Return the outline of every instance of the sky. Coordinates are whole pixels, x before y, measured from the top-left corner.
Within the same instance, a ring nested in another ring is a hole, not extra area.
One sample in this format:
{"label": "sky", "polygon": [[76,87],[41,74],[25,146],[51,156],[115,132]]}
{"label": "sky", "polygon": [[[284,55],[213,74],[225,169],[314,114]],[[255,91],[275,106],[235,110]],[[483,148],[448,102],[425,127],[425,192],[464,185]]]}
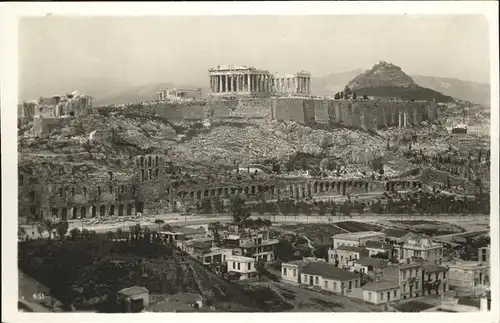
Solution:
{"label": "sky", "polygon": [[470,15],[426,16],[396,15],[392,16],[191,16],[135,17],[34,17],[21,19],[19,30],[19,93],[22,100],[67,91],[97,88],[110,91],[126,87],[164,82],[202,86],[208,86],[208,69],[225,64],[249,65],[277,72],[309,71],[314,78],[361,68],[368,69],[381,60],[397,64],[409,75],[415,74],[456,78],[464,80],[489,83],[489,46],[488,23],[483,17]]}

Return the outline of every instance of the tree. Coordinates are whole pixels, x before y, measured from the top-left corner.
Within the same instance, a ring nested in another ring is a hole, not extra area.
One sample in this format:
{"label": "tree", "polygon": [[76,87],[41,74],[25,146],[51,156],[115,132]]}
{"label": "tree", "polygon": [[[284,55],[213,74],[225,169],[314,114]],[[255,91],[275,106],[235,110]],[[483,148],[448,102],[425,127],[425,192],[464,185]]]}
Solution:
{"label": "tree", "polygon": [[353,92],[352,97],[355,101],[357,98],[357,96],[356,92]]}
{"label": "tree", "polygon": [[341,97],[339,92],[338,92],[334,95],[334,99],[336,100],[339,100]]}
{"label": "tree", "polygon": [[347,98],[351,95],[349,94],[352,94],[352,90],[350,89],[348,85],[346,85],[343,92],[344,93],[344,97]]}
{"label": "tree", "polygon": [[212,210],[212,204],[210,199],[208,198],[204,198],[201,203],[201,211],[205,214],[211,214]]}
{"label": "tree", "polygon": [[169,224],[164,224],[162,227],[162,231],[167,231],[171,232],[173,229],[171,225]]}
{"label": "tree", "polygon": [[322,217],[326,215],[327,211],[327,205],[323,201],[319,201],[317,205],[317,212],[321,220]]}
{"label": "tree", "polygon": [[65,235],[68,231],[69,225],[67,221],[61,221],[56,224],[56,231],[61,241],[63,240]]}
{"label": "tree", "polygon": [[54,228],[55,228],[55,223],[48,219],[46,219],[43,223],[48,233],[49,243],[52,239],[52,236]]}
{"label": "tree", "polygon": [[118,239],[122,239],[123,237],[123,230],[121,228],[117,228],[116,233],[116,235]]}
{"label": "tree", "polygon": [[276,244],[275,249],[275,258],[284,262],[287,262],[295,259],[295,250],[292,244],[289,240],[285,239],[282,239]]}
{"label": "tree", "polygon": [[213,201],[213,208],[215,212],[220,213],[224,213],[224,204],[223,200],[218,197],[215,197]]}
{"label": "tree", "polygon": [[249,210],[246,206],[246,200],[242,198],[238,195],[235,195],[231,200],[231,208],[230,206],[231,213],[234,223],[238,225],[239,226],[245,222],[251,215],[251,214]]}
{"label": "tree", "polygon": [[44,225],[39,223],[39,224],[36,225],[36,229],[38,234],[39,234],[40,238],[43,238],[43,234],[46,228]]}
{"label": "tree", "polygon": [[106,233],[108,240],[113,240],[114,236],[114,233],[111,231],[107,231]]}
{"label": "tree", "polygon": [[363,96],[364,101],[365,100],[369,99],[368,98],[368,97],[365,93]]}
{"label": "tree", "polygon": [[160,230],[161,225],[165,223],[165,221],[161,219],[155,219],[155,222],[158,226],[158,230]]}
{"label": "tree", "polygon": [[75,240],[81,236],[81,233],[79,229],[77,228],[72,228],[74,229],[70,230],[71,239],[74,240]]}
{"label": "tree", "polygon": [[263,275],[266,273],[265,264],[262,260],[258,260],[255,264],[255,268],[257,271],[259,278],[259,280],[261,280]]}

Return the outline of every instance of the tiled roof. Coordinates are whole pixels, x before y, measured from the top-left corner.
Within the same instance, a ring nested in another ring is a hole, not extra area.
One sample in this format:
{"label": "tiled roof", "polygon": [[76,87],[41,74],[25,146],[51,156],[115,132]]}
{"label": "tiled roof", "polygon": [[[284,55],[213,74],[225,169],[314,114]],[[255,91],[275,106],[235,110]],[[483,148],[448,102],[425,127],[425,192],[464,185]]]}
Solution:
{"label": "tiled roof", "polygon": [[320,262],[311,262],[302,268],[302,274],[314,275],[323,276],[321,277],[342,281],[346,281],[358,278],[360,278],[360,275],[335,267],[331,264]]}
{"label": "tiled roof", "polygon": [[352,246],[342,245],[343,246],[339,246],[335,249],[340,250],[342,250],[356,252],[360,252],[367,251],[367,250],[361,247],[356,246]]}
{"label": "tiled roof", "polygon": [[398,283],[391,281],[377,281],[379,282],[375,282],[369,283],[363,286],[363,290],[379,292],[379,291],[383,291],[393,289],[399,288],[399,287]]}
{"label": "tiled roof", "polygon": [[387,261],[383,259],[373,258],[368,257],[364,257],[357,260],[356,259],[356,263],[357,263],[364,266],[368,266],[370,265],[374,267],[375,268],[383,268],[387,267]]}
{"label": "tiled roof", "polygon": [[386,235],[388,237],[400,238],[404,236],[410,232],[404,230],[392,228],[388,228],[383,231]]}

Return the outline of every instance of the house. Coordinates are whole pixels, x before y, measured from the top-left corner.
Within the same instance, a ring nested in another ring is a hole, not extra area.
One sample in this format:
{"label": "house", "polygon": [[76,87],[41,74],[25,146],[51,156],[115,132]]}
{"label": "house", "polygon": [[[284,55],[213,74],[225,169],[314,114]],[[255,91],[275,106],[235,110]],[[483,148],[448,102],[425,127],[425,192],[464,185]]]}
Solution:
{"label": "house", "polygon": [[391,242],[397,244],[405,242],[408,238],[411,238],[416,236],[417,235],[413,233],[405,230],[393,228],[388,228],[383,231],[384,232],[386,236],[386,240]]}
{"label": "house", "polygon": [[202,260],[204,265],[213,264],[222,264],[226,262],[228,257],[232,255],[233,251],[230,249],[214,247],[213,247],[207,252],[202,254],[201,258]]}
{"label": "house", "polygon": [[382,232],[366,231],[358,232],[337,234],[332,236],[333,242],[333,250],[343,245],[350,246],[363,246],[366,242],[370,240],[375,241],[385,241],[385,234]]}
{"label": "house", "polygon": [[339,262],[339,266],[346,265],[351,261],[358,259],[362,257],[368,257],[369,253],[365,248],[357,246],[341,245],[335,249],[328,249],[328,262],[334,265],[337,260]]}
{"label": "house", "polygon": [[369,256],[373,256],[379,254],[387,254],[387,259],[392,259],[393,255],[393,245],[391,244],[385,243],[381,241],[370,241],[372,240],[365,242],[364,248],[368,249],[369,255]]}
{"label": "house", "polygon": [[357,274],[335,267],[332,265],[325,262],[311,262],[302,267],[300,275],[300,279],[301,285],[305,285],[311,288],[319,289],[336,293],[338,294],[347,296],[356,290],[360,290],[361,284],[361,276]]}
{"label": "house", "polygon": [[373,276],[375,276],[375,274],[378,270],[382,270],[388,266],[388,262],[385,260],[376,258],[364,257],[353,261],[351,268],[352,271],[356,271],[363,274],[369,274]]}
{"label": "house", "polygon": [[125,313],[134,313],[141,312],[149,306],[149,291],[145,287],[135,286],[125,288],[117,292],[117,299],[118,305],[121,311]]}
{"label": "house", "polygon": [[390,302],[400,300],[400,287],[398,283],[394,281],[389,281],[381,280],[366,284],[362,287],[363,293],[363,301],[374,304],[385,304]]}
{"label": "house", "polygon": [[259,260],[266,261],[271,261],[275,259],[274,254],[275,246],[280,242],[276,239],[271,239],[268,230],[264,231],[257,232],[231,233],[225,235],[224,240],[225,249],[226,248],[232,249],[234,254],[246,257],[252,257],[259,261]]}
{"label": "house", "polygon": [[243,280],[256,277],[257,273],[255,266],[255,262],[256,262],[255,258],[250,257],[236,256],[232,255],[226,258],[227,260],[227,272],[229,273],[231,272],[238,273],[240,276],[239,280]]}
{"label": "house", "polygon": [[449,291],[448,276],[449,268],[444,266],[440,266],[435,264],[431,262],[422,262],[422,290],[423,294],[421,295],[441,294],[447,293]]}
{"label": "house", "polygon": [[486,263],[471,261],[454,260],[445,264],[449,269],[449,273],[448,282],[451,287],[464,293],[468,293],[475,294],[487,289],[490,285],[490,265]]}
{"label": "house", "polygon": [[404,264],[392,265],[382,269],[382,277],[381,279],[395,282],[399,284],[400,289],[401,299],[408,299],[422,296],[422,264],[417,262],[409,263]]}
{"label": "house", "polygon": [[300,276],[301,270],[304,266],[313,261],[324,262],[326,261],[324,259],[316,258],[305,258],[302,260],[297,260],[285,263],[282,263],[281,268],[281,276],[283,282],[294,284],[301,284]]}
{"label": "house", "polygon": [[414,237],[406,240],[401,248],[401,259],[409,259],[414,257],[433,262],[437,264],[441,264],[443,259],[443,245],[444,244],[432,241],[430,238],[424,237]]}
{"label": "house", "polygon": [[205,253],[209,253],[211,251],[212,245],[212,241],[188,240],[190,241],[185,241],[182,248],[181,249],[190,255],[198,259],[202,259],[202,257]]}
{"label": "house", "polygon": [[188,227],[181,227],[179,228],[173,228],[172,231],[163,231],[159,232],[162,236],[165,241],[170,242],[183,241],[195,239],[201,239],[206,238],[207,234],[205,230],[201,229],[196,229]]}

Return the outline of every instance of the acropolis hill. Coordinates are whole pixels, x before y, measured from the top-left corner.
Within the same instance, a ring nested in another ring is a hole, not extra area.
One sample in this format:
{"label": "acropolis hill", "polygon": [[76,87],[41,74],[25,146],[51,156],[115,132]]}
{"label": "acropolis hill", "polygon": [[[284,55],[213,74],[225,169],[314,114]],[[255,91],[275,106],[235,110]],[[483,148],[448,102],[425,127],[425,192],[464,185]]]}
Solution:
{"label": "acropolis hill", "polygon": [[[19,130],[19,211],[21,217],[44,217],[51,215],[68,218],[104,214],[127,214],[137,211],[155,214],[183,207],[201,197],[229,194],[240,191],[250,195],[265,192],[271,198],[312,194],[320,184],[336,191],[343,196],[352,191],[383,191],[397,185],[404,187],[418,187],[442,180],[448,176],[418,169],[403,154],[401,147],[406,146],[412,137],[425,139],[413,141],[413,150],[445,151],[449,145],[441,143],[449,135],[439,125],[438,105],[434,102],[381,99],[347,96],[338,99],[310,96],[309,73],[304,71],[286,74],[274,74],[265,70],[248,67],[221,66],[209,71],[208,82],[212,88],[208,96],[185,98],[188,89],[160,90],[156,101],[103,107],[92,106],[88,96],[80,95],[54,100],[55,106],[50,106],[51,99],[22,105],[23,124]],[[238,166],[249,168],[253,164],[266,171],[257,178],[230,173]],[[326,165],[332,163],[342,167],[341,173],[333,173],[332,178],[320,181],[318,177]],[[311,174],[300,171],[300,158],[306,158],[315,170]],[[384,164],[385,176],[374,175],[374,159]],[[455,180],[473,189],[474,185],[461,175]],[[182,93],[180,99],[170,100],[171,92]],[[273,170],[281,170],[278,176]]]}

